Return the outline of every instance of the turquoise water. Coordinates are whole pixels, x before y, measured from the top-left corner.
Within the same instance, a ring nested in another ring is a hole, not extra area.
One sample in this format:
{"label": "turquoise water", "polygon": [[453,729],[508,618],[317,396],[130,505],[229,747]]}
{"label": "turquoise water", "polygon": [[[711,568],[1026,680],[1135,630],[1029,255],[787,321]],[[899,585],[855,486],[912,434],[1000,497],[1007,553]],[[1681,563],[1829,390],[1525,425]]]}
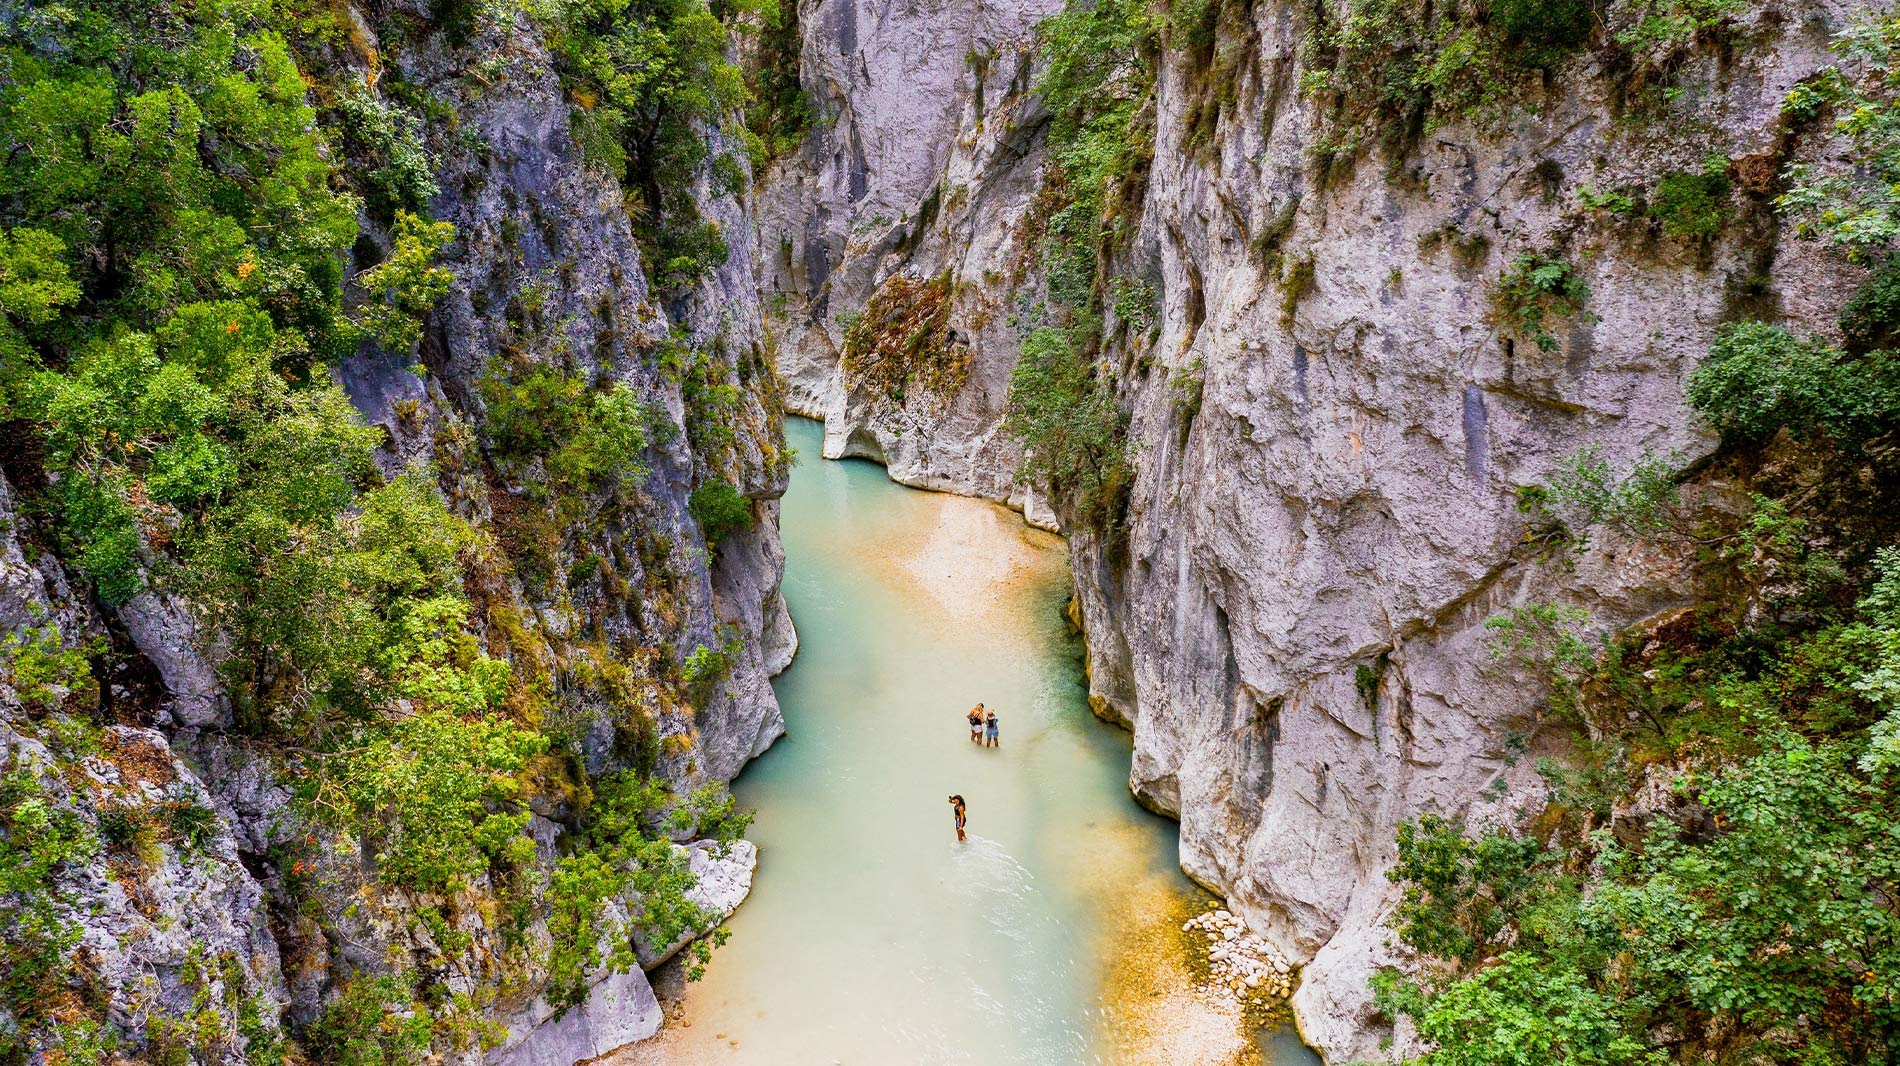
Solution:
{"label": "turquoise water", "polygon": [[[800,455],[781,514],[788,561],[784,589],[803,644],[795,664],[775,683],[790,731],[734,785],[741,803],[758,811],[751,834],[762,854],[751,897],[730,922],[732,936],[661,1039],[666,1061],[790,1064],[1045,1064],[1183,1062],[1181,1039],[1206,1040],[1184,1000],[1177,924],[1199,901],[1177,866],[1174,825],[1137,807],[1126,790],[1129,738],[1088,713],[1078,646],[1061,617],[1068,579],[1060,542],[992,504],[903,489],[870,463],[819,460],[820,427],[798,419],[787,430]],[[970,744],[963,713],[980,700],[999,713],[1002,745],[991,750]],[[967,799],[969,842],[956,841],[948,794]],[[1248,1046],[1214,1018],[1212,1041]]]}

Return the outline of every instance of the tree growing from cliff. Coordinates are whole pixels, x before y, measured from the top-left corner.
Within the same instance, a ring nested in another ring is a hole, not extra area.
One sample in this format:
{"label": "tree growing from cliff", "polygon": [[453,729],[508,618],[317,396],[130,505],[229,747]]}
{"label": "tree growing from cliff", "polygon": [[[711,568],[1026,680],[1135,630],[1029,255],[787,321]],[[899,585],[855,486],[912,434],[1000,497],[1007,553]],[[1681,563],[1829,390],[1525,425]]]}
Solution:
{"label": "tree growing from cliff", "polygon": [[1025,339],[1013,374],[1003,428],[1026,444],[1021,476],[1035,482],[1047,483],[1072,501],[1077,515],[1086,523],[1103,529],[1118,516],[1134,475],[1126,438],[1127,417],[1101,373],[1078,352],[1073,330],[1044,326]]}
{"label": "tree growing from cliff", "polygon": [[1105,314],[1119,305],[1117,291],[1101,268],[1128,231],[1152,154],[1151,111],[1162,26],[1155,13],[1139,4],[1115,1],[1071,4],[1039,25],[1040,49],[1048,61],[1035,86],[1053,113],[1049,137],[1053,158],[1038,204],[1050,217],[1041,250],[1048,298],[1041,322],[1025,329],[1021,355],[1013,371],[1003,427],[1026,447],[1018,477],[1045,486],[1084,524],[1114,534],[1135,472],[1125,435],[1128,420],[1099,355]]}
{"label": "tree growing from cliff", "polygon": [[1795,121],[1812,121],[1825,113],[1834,116],[1833,131],[1847,147],[1852,166],[1794,163],[1787,168],[1788,190],[1777,199],[1777,205],[1796,222],[1800,231],[1837,245],[1855,260],[1886,255],[1900,233],[1900,209],[1892,192],[1900,183],[1900,70],[1893,61],[1900,44],[1900,16],[1889,14],[1852,25],[1834,38],[1833,46],[1843,63],[1791,88],[1783,109]]}
{"label": "tree growing from cliff", "polygon": [[[703,0],[549,0],[537,7],[574,105],[572,117],[577,138],[591,159],[627,187],[630,214],[643,241],[647,277],[662,290],[696,282],[724,263],[729,248],[717,225],[701,216],[696,193],[703,168],[716,161],[703,127],[725,128],[749,97],[741,70],[727,60],[728,26]],[[735,163],[712,167],[713,177],[737,193]],[[761,4],[729,5],[735,13],[761,12]]]}

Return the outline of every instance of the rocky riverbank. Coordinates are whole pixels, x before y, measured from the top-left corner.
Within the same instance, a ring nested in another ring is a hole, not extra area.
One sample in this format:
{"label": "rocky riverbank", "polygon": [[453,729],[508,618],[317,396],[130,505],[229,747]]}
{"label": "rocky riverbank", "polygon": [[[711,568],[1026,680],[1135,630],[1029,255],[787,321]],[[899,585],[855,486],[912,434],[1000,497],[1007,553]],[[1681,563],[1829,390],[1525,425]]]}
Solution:
{"label": "rocky riverbank", "polygon": [[1284,1001],[1297,984],[1297,971],[1271,943],[1249,931],[1241,920],[1224,908],[1210,903],[1210,910],[1183,923],[1181,929],[1189,935],[1197,957],[1204,953],[1209,977],[1200,990],[1204,993],[1244,1004],[1257,997]]}

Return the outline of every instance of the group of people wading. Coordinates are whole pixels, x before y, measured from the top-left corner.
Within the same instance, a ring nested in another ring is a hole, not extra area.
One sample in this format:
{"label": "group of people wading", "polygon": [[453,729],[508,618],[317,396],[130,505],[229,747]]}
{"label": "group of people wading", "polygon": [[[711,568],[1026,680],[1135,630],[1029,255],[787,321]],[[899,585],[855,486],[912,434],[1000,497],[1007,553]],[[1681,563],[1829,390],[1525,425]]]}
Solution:
{"label": "group of people wading", "polygon": [[971,741],[981,746],[995,747],[999,745],[999,729],[997,716],[994,711],[986,710],[983,704],[979,703],[967,713],[966,718],[971,730]]}
{"label": "group of people wading", "polygon": [[[1000,747],[1000,739],[998,719],[994,711],[986,709],[980,702],[965,715],[970,728],[970,738],[972,743],[985,747]],[[953,794],[947,798],[953,809],[956,833],[959,841],[966,841],[966,803],[962,796]]]}

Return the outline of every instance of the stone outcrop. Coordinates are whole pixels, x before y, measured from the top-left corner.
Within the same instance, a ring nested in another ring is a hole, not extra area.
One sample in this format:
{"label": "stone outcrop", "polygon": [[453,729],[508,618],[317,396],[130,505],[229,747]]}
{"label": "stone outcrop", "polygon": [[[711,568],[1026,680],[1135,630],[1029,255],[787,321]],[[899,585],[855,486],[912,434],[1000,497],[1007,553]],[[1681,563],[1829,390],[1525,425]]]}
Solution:
{"label": "stone outcrop", "polygon": [[[633,939],[640,967],[624,972],[600,971],[582,1004],[562,1013],[540,999],[512,1019],[510,1036],[487,1057],[491,1066],[566,1066],[605,1055],[625,1045],[654,1036],[661,1026],[664,1014],[646,973],[665,962],[707,929],[688,930],[672,943],[656,948],[636,933]],[[742,903],[749,892],[757,861],[757,847],[743,839],[725,848],[710,840],[676,846],[689,852],[689,868],[698,882],[686,896],[705,910],[710,927],[724,920]]]}
{"label": "stone outcrop", "polygon": [[618,1048],[653,1036],[662,1027],[663,1011],[643,970],[613,974],[594,985],[586,1002],[558,1016],[550,1010],[518,1040],[504,1045],[489,1055],[487,1061],[494,1066],[567,1066],[601,1056]]}
{"label": "stone outcrop", "polygon": [[[791,409],[826,420],[825,457],[862,456],[879,460],[901,483],[1002,499],[1048,526],[1055,517],[1013,478],[1021,448],[998,429],[1018,336],[1008,280],[1037,271],[1039,251],[1027,225],[1043,170],[1042,107],[1031,91],[1035,24],[1061,8],[1058,0],[1009,0],[998,5],[936,0],[884,9],[855,0],[825,0],[802,11],[801,78],[821,119],[799,149],[763,174],[757,196],[760,281]],[[894,403],[904,384],[848,371],[840,362],[848,325],[893,278],[925,281],[948,278],[951,330],[944,355],[968,362],[968,379],[951,390],[916,389]]]}
{"label": "stone outcrop", "polygon": [[71,949],[89,968],[98,1005],[115,1026],[141,1032],[152,1051],[205,1045],[206,1034],[217,1034],[212,1046],[223,1050],[205,1061],[242,1065],[276,1044],[279,1016],[287,1000],[261,887],[241,863],[237,839],[216,817],[206,788],[156,731],[117,726],[103,731],[98,752],[77,758],[42,739],[26,724],[14,693],[0,686],[0,767],[37,782],[38,794],[30,800],[59,830],[94,842],[90,865],[61,865],[45,888],[55,919],[74,934]]}
{"label": "stone outcrop", "polygon": [[[53,1004],[78,1016],[95,1012],[123,1031],[137,1032],[154,1052],[208,1048],[201,1061],[237,1066],[269,1055],[279,1038],[279,1019],[288,1001],[263,889],[242,861],[244,844],[197,772],[175,754],[164,732],[115,724],[94,732],[49,719],[49,708],[71,697],[112,703],[130,698],[108,676],[103,691],[75,692],[63,679],[0,673],[0,801],[4,806],[9,889],[18,888],[28,865],[62,853],[72,858],[47,866],[44,881],[8,900],[19,941],[10,945],[9,964],[24,963],[36,943],[65,943],[92,978],[82,998]],[[100,635],[102,620],[81,600],[56,557],[41,552],[29,563],[21,542],[28,525],[6,480],[0,476],[0,620],[8,637],[50,652]],[[107,1040],[107,1034],[74,1027],[61,1035],[76,1046]],[[8,647],[9,666],[26,652]],[[9,973],[10,980],[32,981],[27,973]],[[0,1027],[15,1023],[0,1009]]]}
{"label": "stone outcrop", "polygon": [[[1304,969],[1293,1003],[1307,1038],[1333,1062],[1389,1057],[1365,978],[1395,958],[1386,926],[1396,825],[1422,811],[1494,821],[1538,800],[1533,757],[1562,750],[1540,727],[1535,679],[1491,654],[1485,619],[1516,605],[1555,600],[1587,608],[1593,627],[1623,627],[1681,604],[1692,553],[1679,541],[1633,542],[1601,530],[1571,567],[1528,542],[1516,495],[1589,443],[1622,471],[1643,455],[1672,455],[1686,468],[1713,446],[1682,403],[1683,382],[1720,323],[1745,314],[1777,316],[1798,330],[1827,332],[1845,267],[1778,227],[1761,176],[1827,147],[1786,127],[1779,106],[1791,86],[1832,62],[1827,37],[1862,6],[1763,4],[1743,14],[1722,39],[1685,42],[1667,57],[1681,100],[1645,116],[1627,97],[1630,70],[1589,52],[1573,56],[1503,118],[1429,128],[1400,154],[1368,148],[1344,174],[1313,163],[1326,117],[1298,88],[1310,18],[1301,5],[1258,3],[1220,31],[1228,82],[1218,86],[1188,51],[1164,48],[1155,98],[1155,149],[1137,228],[1112,269],[1155,284],[1157,327],[1145,344],[1108,350],[1138,473],[1120,529],[1068,531],[1095,706],[1135,733],[1131,786],[1143,803],[1181,819],[1182,865]],[[977,19],[1001,41],[1050,11],[1034,0],[980,5],[981,15],[829,0],[804,20],[804,83],[836,120],[765,177],[762,278],[781,306],[768,320],[798,407],[827,419],[826,453],[875,456],[903,482],[1023,503],[1010,473],[1018,452],[997,430],[1016,336],[985,313],[1038,300],[1035,273],[997,265],[1036,246],[1029,204],[1042,160],[1032,61],[1005,47],[984,63],[913,57],[905,45]],[[841,367],[839,318],[866,309],[885,278],[946,270],[970,288],[953,305],[948,328],[971,340],[968,385],[941,399],[865,391]],[[1671,237],[1652,222],[1586,207],[1577,190],[1646,187],[1664,173],[1697,171],[1712,150],[1733,161],[1728,223],[1714,238]],[[1557,321],[1552,352],[1501,325],[1495,297],[1499,275],[1525,253],[1565,257],[1590,288],[1583,314]],[[808,223],[790,205],[817,204]]]}

